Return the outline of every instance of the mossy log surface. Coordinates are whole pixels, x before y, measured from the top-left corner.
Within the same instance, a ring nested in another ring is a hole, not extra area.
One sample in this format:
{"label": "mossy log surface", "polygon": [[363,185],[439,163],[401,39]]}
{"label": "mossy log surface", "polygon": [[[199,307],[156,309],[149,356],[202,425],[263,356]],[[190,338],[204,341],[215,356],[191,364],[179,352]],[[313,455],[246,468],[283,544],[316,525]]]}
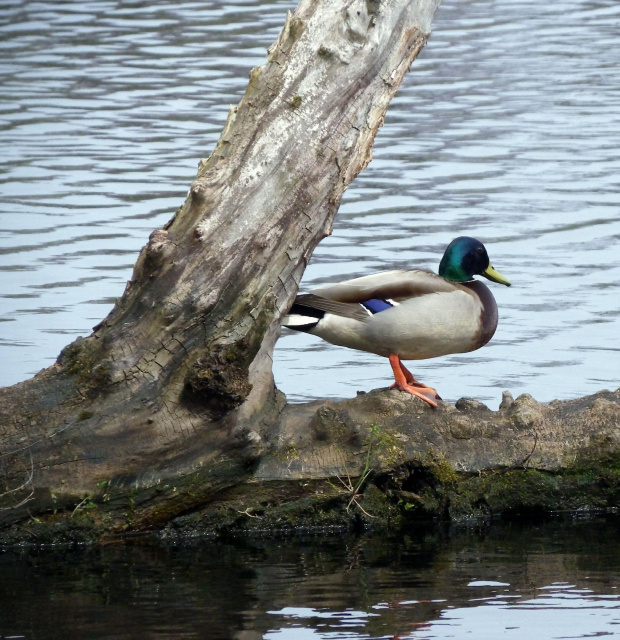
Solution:
{"label": "mossy log surface", "polygon": [[334,526],[371,527],[396,526],[411,519],[443,518],[458,521],[497,515],[575,510],[616,510],[620,505],[620,391],[605,391],[576,400],[540,404],[527,394],[515,399],[507,391],[497,412],[472,399],[462,399],[455,404],[441,402],[436,411],[418,399],[395,390],[379,389],[342,402],[321,401],[285,407],[279,429],[272,434],[271,450],[261,459],[251,478],[231,491],[225,492],[205,508],[172,521],[166,532],[196,533]]}
{"label": "mossy log surface", "polygon": [[[435,411],[418,399],[394,390],[378,389],[353,399],[282,406],[278,426],[270,431],[263,456],[253,460],[244,477],[237,475],[237,462],[224,458],[206,470],[184,478],[177,483],[128,493],[106,485],[71,512],[50,508],[47,514],[13,525],[0,534],[0,542],[44,542],[99,539],[130,532],[155,530],[168,537],[260,531],[290,531],[327,528],[395,527],[412,519],[449,519],[457,521],[502,514],[536,513],[572,510],[616,510],[620,505],[620,391],[605,391],[577,400],[540,404],[526,394],[514,400],[507,391],[498,412],[472,399],[462,399],[454,405],[442,402]],[[152,491],[160,492],[160,500],[152,501]]]}

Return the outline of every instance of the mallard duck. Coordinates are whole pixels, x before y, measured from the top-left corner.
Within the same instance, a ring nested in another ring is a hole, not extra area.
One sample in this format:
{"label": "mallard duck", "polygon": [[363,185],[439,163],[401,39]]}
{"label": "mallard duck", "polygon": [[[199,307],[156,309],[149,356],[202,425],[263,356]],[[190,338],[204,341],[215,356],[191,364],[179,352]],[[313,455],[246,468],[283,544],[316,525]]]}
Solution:
{"label": "mallard duck", "polygon": [[306,294],[298,295],[282,323],[285,327],[318,336],[330,343],[388,357],[396,381],[392,387],[418,397],[435,408],[440,398],[436,390],[419,382],[403,364],[402,360],[421,360],[449,354],[473,351],[485,345],[494,335],[498,320],[497,306],[491,291],[481,282],[474,279],[473,275],[481,275],[493,281],[510,287],[510,282],[492,267],[485,247],[479,240],[463,236],[453,240],[446,249],[439,266],[439,274],[420,269],[388,271],[320,287]]}

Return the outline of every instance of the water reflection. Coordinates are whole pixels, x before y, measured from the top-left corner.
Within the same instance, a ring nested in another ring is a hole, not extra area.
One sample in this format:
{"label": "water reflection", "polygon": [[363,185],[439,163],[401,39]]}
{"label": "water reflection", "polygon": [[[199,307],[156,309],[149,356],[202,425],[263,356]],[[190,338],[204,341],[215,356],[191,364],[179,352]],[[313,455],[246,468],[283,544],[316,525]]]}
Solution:
{"label": "water reflection", "polygon": [[453,638],[470,637],[483,638],[577,638],[617,634],[620,617],[618,586],[620,555],[616,542],[620,523],[616,517],[586,520],[563,518],[550,522],[525,525],[512,524],[457,531],[422,526],[396,536],[330,536],[289,539],[270,538],[221,542],[202,540],[180,546],[106,546],[95,549],[67,551],[13,551],[0,554],[0,635],[25,637],[144,638],[274,639]]}
{"label": "water reflection", "polygon": [[[380,270],[421,266],[436,267],[445,245],[458,234],[476,235],[486,242],[496,267],[515,283],[509,291],[494,287],[502,318],[495,339],[481,352],[420,363],[414,369],[449,400],[467,395],[497,404],[504,387],[544,399],[573,397],[617,386],[617,337],[620,332],[620,223],[616,209],[620,137],[620,50],[615,46],[620,5],[612,1],[568,0],[543,4],[532,0],[443,0],[430,41],[393,102],[374,149],[374,160],[345,195],[332,235],[317,250],[303,280],[306,287]],[[69,339],[90,333],[123,290],[138,252],[151,230],[165,223],[182,202],[200,159],[212,150],[230,105],[241,98],[250,68],[261,63],[294,0],[123,3],[103,0],[83,3],[5,2],[1,13],[0,178],[0,358],[11,364],[0,371],[0,384],[12,384],[51,363]],[[275,353],[275,372],[278,383],[293,401],[320,396],[345,397],[389,382],[389,367],[381,358],[332,347],[310,337],[284,336]]]}

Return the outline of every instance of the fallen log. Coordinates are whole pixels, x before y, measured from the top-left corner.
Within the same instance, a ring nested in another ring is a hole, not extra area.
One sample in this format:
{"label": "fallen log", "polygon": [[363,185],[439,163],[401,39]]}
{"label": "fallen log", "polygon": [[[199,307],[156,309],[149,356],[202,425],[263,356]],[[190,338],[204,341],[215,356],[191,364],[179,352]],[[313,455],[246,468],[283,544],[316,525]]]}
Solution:
{"label": "fallen log", "polygon": [[375,527],[398,526],[412,519],[437,518],[464,521],[499,515],[618,509],[620,502],[620,389],[570,401],[554,401],[545,406],[524,393],[515,400],[505,391],[499,411],[492,411],[479,401],[463,398],[454,405],[442,401],[434,411],[422,401],[395,390],[379,389],[342,402],[320,401],[284,408],[279,428],[272,432],[273,445],[247,481],[217,496],[210,504],[192,514],[174,519],[166,528],[166,535],[272,530],[288,531],[306,527]]}
{"label": "fallen log", "polygon": [[[571,510],[581,512],[616,511],[620,503],[620,390],[606,391],[575,400],[542,404],[525,394],[514,400],[507,391],[497,412],[474,400],[462,398],[454,405],[442,401],[435,411],[421,400],[395,390],[379,389],[346,401],[319,401],[283,407],[279,420],[267,437],[267,449],[249,475],[213,494],[197,508],[181,513],[176,507],[186,494],[200,491],[204,479],[198,471],[192,480],[159,488],[167,500],[152,501],[150,487],[136,489],[131,496],[113,486],[106,486],[69,514],[60,512],[10,527],[0,534],[0,542],[53,542],[106,540],[110,534],[157,529],[165,538],[248,532],[397,527],[419,519],[479,520],[498,515],[547,513]],[[221,468],[210,467],[213,476],[227,471],[224,463]],[[119,509],[124,509],[124,519],[112,518]]]}

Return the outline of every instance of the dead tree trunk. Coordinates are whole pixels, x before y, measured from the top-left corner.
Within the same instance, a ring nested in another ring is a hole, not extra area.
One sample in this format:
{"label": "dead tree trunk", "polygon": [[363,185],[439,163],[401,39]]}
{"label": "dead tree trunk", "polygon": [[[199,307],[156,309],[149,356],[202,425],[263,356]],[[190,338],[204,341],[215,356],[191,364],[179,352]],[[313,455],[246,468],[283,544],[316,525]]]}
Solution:
{"label": "dead tree trunk", "polygon": [[87,337],[66,346],[55,364],[24,383],[0,391],[0,526],[49,511],[72,510],[87,499],[104,505],[109,529],[158,525],[207,501],[218,491],[246,478],[265,449],[265,437],[277,422],[282,403],[271,375],[271,353],[279,332],[279,320],[295,295],[299,279],[316,244],[329,233],[343,191],[371,159],[371,145],[390,101],[410,65],[427,40],[431,18],[440,0],[335,0],[303,0],[287,21],[264,66],[252,70],[246,94],[230,115],[215,150],[201,165],[183,206],[164,229],[154,231],[139,257],[130,283],[109,316]]}

